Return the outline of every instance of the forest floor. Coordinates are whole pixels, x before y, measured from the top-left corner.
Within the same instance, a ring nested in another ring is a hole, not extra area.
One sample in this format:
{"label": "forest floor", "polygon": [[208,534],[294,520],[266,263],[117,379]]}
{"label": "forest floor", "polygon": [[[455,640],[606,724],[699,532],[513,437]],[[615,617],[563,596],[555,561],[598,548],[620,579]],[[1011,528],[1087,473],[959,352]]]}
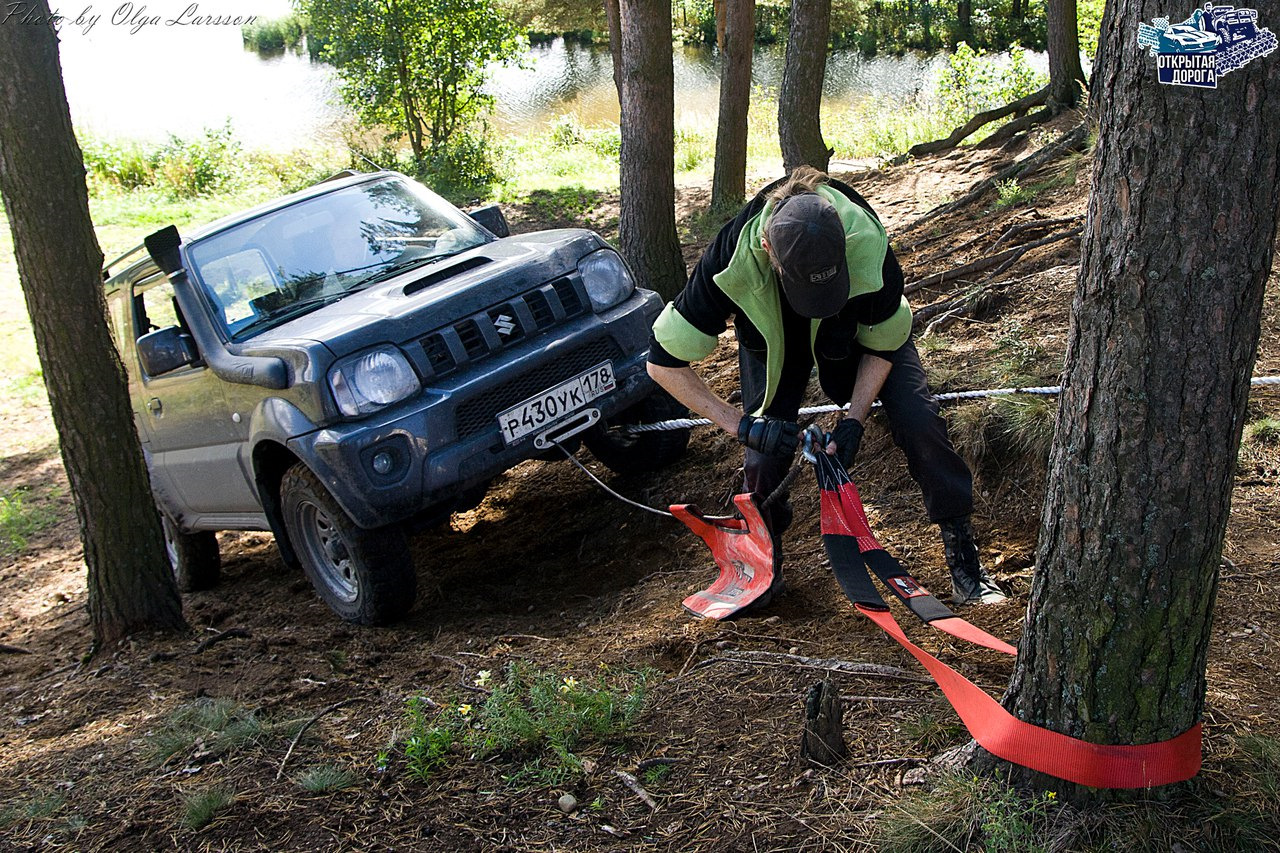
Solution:
{"label": "forest floor", "polygon": [[[796,522],[785,538],[787,593],[758,614],[723,623],[694,621],[680,601],[714,579],[709,552],[683,525],[614,502],[568,463],[527,462],[497,479],[482,505],[414,538],[420,601],[403,624],[372,630],[340,623],[281,561],[266,534],[220,534],[224,583],[184,598],[189,635],[142,637],[90,658],[85,576],[75,517],[42,394],[10,387],[0,421],[10,442],[0,462],[0,492],[21,497],[27,533],[0,555],[0,849],[135,850],[786,850],[1275,849],[1280,833],[1280,694],[1275,689],[1280,606],[1270,584],[1280,569],[1280,456],[1275,427],[1251,429],[1241,451],[1209,659],[1203,773],[1166,804],[1133,802],[1088,812],[960,776],[921,774],[932,756],[968,739],[950,708],[914,660],[850,607],[823,561],[816,487],[807,472],[795,490]],[[911,282],[983,257],[1012,226],[1055,219],[1064,223],[1016,229],[1001,248],[1081,225],[1088,199],[1089,153],[1072,155],[951,215],[912,225],[921,215],[1036,147],[1027,142],[1008,150],[961,152],[845,175],[881,212]],[[1080,244],[1065,238],[1031,250],[983,285],[992,268],[911,295],[915,309],[987,286],[971,311],[919,341],[935,391],[1056,383],[1066,342]],[[976,470],[976,525],[984,563],[1013,596],[1007,604],[966,609],[964,616],[991,633],[1017,643],[1032,575],[1053,401],[1039,398],[946,407],[953,436]],[[854,471],[879,539],[929,588],[949,590],[941,544],[881,417],[874,416]],[[533,683],[543,700],[645,693],[643,709],[610,732],[559,752],[536,743],[489,753],[475,741],[481,726],[517,725],[516,712],[494,707],[490,697]],[[729,436],[695,429],[686,458],[656,475],[613,477],[583,451],[582,459],[618,491],[651,504],[694,503],[713,513],[736,487],[741,450]],[[812,658],[883,664],[902,670],[892,677],[831,674],[842,690],[850,759],[830,770],[803,762],[797,752],[806,691],[829,672]],[[913,639],[998,697],[1012,672],[1012,660],[903,621]],[[567,224],[616,230],[617,198],[586,192],[587,209],[529,203],[506,210],[516,231]],[[690,264],[720,224],[707,215],[708,187],[680,187],[680,218]],[[1280,374],[1280,276],[1272,275],[1256,375]],[[725,395],[737,387],[732,334],[700,371]],[[1280,394],[1254,393],[1249,421],[1280,418]],[[441,738],[437,761],[411,760],[404,747]],[[618,773],[635,775],[649,803]],[[416,723],[405,703],[422,696]],[[567,814],[558,805],[564,793],[577,801]]]}

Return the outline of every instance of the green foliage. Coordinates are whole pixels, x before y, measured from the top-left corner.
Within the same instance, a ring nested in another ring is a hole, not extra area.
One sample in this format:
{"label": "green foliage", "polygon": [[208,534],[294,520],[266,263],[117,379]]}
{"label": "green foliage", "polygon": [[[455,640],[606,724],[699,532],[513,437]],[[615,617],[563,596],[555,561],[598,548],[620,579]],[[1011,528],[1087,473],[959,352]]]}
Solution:
{"label": "green foliage", "polygon": [[242,181],[245,154],[229,123],[220,128],[207,128],[201,137],[187,140],[171,135],[166,143],[150,147],[135,141],[107,141],[85,136],[81,142],[90,191],[96,193],[112,188],[130,190],[148,186],[160,188],[173,198],[193,198],[234,190]]}
{"label": "green foliage", "polygon": [[[1015,49],[1010,52],[1007,59],[978,52],[962,41],[953,53],[936,81],[935,92],[948,123],[953,126],[961,125],[978,112],[1000,106],[1037,91],[1047,83],[1047,76],[1034,71],[1028,64],[1025,50]],[[994,130],[998,123],[987,124],[987,130]]]}
{"label": "green foliage", "polygon": [[256,714],[231,700],[202,698],[179,707],[169,714],[159,727],[147,736],[146,754],[153,764],[160,765],[172,757],[197,748],[212,756],[225,755],[265,739],[287,737],[294,734],[301,725],[300,721],[273,722],[261,719]]}
{"label": "green foliage", "polygon": [[359,779],[357,775],[348,769],[326,764],[309,768],[298,775],[296,781],[300,788],[309,793],[326,793],[352,787],[358,783]]}
{"label": "green foliage", "polygon": [[868,57],[881,53],[900,55],[909,50],[929,51],[953,47],[963,41],[981,49],[1002,51],[1016,45],[1043,51],[1046,41],[1045,3],[1041,0],[1025,3],[1021,19],[1012,16],[1012,0],[974,0],[969,30],[965,31],[959,23],[956,3],[919,2],[915,0],[857,0],[833,7],[831,44],[837,48],[856,48]]}
{"label": "green foliage", "polygon": [[996,183],[998,198],[995,205],[996,209],[1004,209],[1024,203],[1030,199],[1032,195],[1030,191],[1020,186],[1016,178],[1012,178]]}
{"label": "green foliage", "polygon": [[[607,743],[625,736],[645,705],[649,676],[645,671],[623,679],[610,678],[605,672],[585,682],[518,662],[508,666],[502,679],[482,705],[463,704],[438,708],[420,696],[409,699],[406,710],[408,732],[399,745],[410,774],[424,782],[446,765],[455,754],[472,753],[478,757],[501,756],[518,762],[521,766],[508,778],[517,783],[560,784],[582,773],[582,763],[575,751],[589,743]],[[490,680],[487,671],[480,677],[486,685]]]}
{"label": "green foliage", "polygon": [[913,742],[917,749],[923,752],[933,754],[956,744],[967,736],[967,732],[962,723],[950,712],[938,713],[932,710],[925,710],[904,720],[901,724],[902,733]]}
{"label": "green foliage", "polygon": [[492,0],[432,0],[420,3],[394,3],[383,0],[298,0],[298,7],[308,16],[311,31],[326,44],[322,56],[338,70],[343,98],[367,126],[391,128],[398,137],[407,135],[416,160],[453,146],[455,134],[470,127],[491,108],[493,98],[482,92],[487,67],[496,62],[513,62],[524,53],[524,41],[517,28]]}
{"label": "green foliage", "polygon": [[217,786],[191,792],[183,795],[182,800],[183,811],[181,823],[186,829],[197,830],[211,822],[216,815],[231,805],[235,799],[234,793],[226,787]]}
{"label": "green foliage", "polygon": [[19,552],[27,547],[27,538],[53,525],[57,519],[55,514],[43,506],[28,503],[26,499],[29,489],[21,487],[0,495],[0,555],[7,555]]}
{"label": "green foliage", "polygon": [[1105,0],[1077,0],[1077,18],[1080,50],[1088,57],[1096,57],[1102,18],[1105,7]]}
{"label": "green foliage", "polygon": [[8,802],[0,806],[0,828],[4,828],[19,822],[46,821],[56,816],[66,806],[66,797],[57,791],[50,793],[40,793]]}
{"label": "green foliage", "polygon": [[279,53],[287,48],[294,49],[298,47],[303,39],[304,27],[302,18],[295,13],[278,19],[257,19],[251,24],[242,26],[241,32],[244,45],[260,53]]}
{"label": "green foliage", "polygon": [[1280,419],[1272,417],[1265,417],[1248,424],[1245,429],[1244,440],[1248,443],[1275,447],[1280,444]]}

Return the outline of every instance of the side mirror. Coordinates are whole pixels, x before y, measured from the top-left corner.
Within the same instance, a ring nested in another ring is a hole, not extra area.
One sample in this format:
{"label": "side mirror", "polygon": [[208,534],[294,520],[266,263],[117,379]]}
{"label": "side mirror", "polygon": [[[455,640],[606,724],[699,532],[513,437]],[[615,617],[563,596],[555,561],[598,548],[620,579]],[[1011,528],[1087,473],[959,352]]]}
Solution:
{"label": "side mirror", "polygon": [[178,326],[171,326],[144,335],[137,340],[137,348],[140,360],[145,371],[149,376],[159,376],[185,366],[192,365],[199,359],[192,336],[181,331]]}
{"label": "side mirror", "polygon": [[467,212],[471,218],[496,236],[502,238],[510,236],[509,226],[501,209],[497,204],[489,204]]}

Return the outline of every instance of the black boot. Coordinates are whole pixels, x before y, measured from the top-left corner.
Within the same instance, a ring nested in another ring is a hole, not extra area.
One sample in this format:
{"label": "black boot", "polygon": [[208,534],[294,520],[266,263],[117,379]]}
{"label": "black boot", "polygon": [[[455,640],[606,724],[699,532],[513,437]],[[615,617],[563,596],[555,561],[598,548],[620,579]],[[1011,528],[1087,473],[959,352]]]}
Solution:
{"label": "black boot", "polygon": [[972,603],[990,604],[1003,602],[1008,598],[989,577],[981,565],[973,534],[972,526],[968,515],[940,522],[940,529],[944,545],[946,562],[950,570],[953,591],[951,602],[956,605]]}

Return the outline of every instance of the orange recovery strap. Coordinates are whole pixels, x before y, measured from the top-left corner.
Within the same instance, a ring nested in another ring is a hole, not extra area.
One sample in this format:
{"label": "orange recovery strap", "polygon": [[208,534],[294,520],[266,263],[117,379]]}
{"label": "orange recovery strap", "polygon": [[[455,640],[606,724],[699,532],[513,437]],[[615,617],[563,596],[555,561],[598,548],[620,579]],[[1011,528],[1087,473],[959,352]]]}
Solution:
{"label": "orange recovery strap", "polygon": [[1141,745],[1106,745],[1090,743],[1020,720],[974,683],[910,641],[874,587],[868,568],[921,620],[956,637],[1013,655],[1016,649],[954,615],[912,578],[872,535],[858,491],[838,461],[824,453],[817,453],[814,462],[822,495],[821,535],[837,580],[857,610],[884,630],[928,670],[976,742],[998,758],[1071,782],[1095,788],[1131,789],[1166,785],[1190,779],[1200,771],[1202,727],[1200,723],[1170,740]]}

